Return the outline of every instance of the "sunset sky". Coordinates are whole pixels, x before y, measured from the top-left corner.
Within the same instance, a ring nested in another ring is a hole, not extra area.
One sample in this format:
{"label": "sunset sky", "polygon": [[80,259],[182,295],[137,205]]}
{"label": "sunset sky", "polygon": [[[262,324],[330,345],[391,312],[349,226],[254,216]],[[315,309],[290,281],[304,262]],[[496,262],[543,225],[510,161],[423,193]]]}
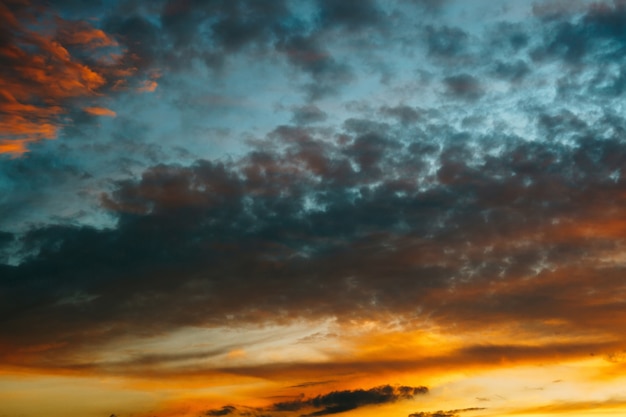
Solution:
{"label": "sunset sky", "polygon": [[626,0],[0,0],[0,417],[286,417],[338,415],[348,417],[583,417],[626,416]]}

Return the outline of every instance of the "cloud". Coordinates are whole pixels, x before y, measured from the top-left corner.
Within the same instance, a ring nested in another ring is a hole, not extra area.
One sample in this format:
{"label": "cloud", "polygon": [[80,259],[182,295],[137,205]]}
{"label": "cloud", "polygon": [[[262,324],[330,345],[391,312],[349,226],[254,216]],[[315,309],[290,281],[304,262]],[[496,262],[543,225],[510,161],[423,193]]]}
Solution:
{"label": "cloud", "polygon": [[[149,18],[139,6],[112,12],[105,20],[104,28],[115,35],[128,51],[127,59],[140,69],[155,67],[170,74],[185,73],[198,63],[202,63],[218,77],[226,75],[225,70],[239,57],[252,53],[263,59],[278,54],[297,69],[308,75],[311,80],[303,82],[301,86],[311,99],[316,99],[337,93],[338,89],[354,78],[350,65],[323,45],[340,33],[356,37],[366,28],[371,30],[382,28],[385,24],[384,15],[375,1],[341,2],[340,6],[336,2],[316,1],[310,3],[311,15],[303,15],[288,2],[259,0],[250,1],[208,2],[191,1],[183,3],[170,1],[163,4],[156,15]],[[154,24],[155,20],[161,23],[161,30]]]}
{"label": "cloud", "polygon": [[[20,372],[125,378],[161,385],[261,381],[255,395],[268,386],[279,387],[267,407],[246,407],[228,398],[196,405],[206,416],[325,416],[404,400],[421,393],[390,386],[355,390],[355,380],[402,374],[431,375],[595,358],[613,370],[623,367],[624,285],[626,120],[618,109],[625,88],[619,32],[623,11],[618,4],[581,6],[575,13],[554,13],[518,23],[486,23],[485,30],[459,23],[450,2],[335,2],[193,1],[185,2],[125,2],[103,9],[78,2],[61,14],[41,8],[49,33],[27,24],[31,9],[12,8],[5,18],[10,48],[0,49],[11,85],[2,91],[0,130],[16,133],[0,145],[9,156],[0,167],[0,334],[0,362]],[[163,340],[175,340],[183,331],[248,334],[251,329],[312,325],[322,322],[336,327],[293,336],[293,345],[281,338],[278,352],[256,340],[245,345],[225,342],[171,352]],[[441,332],[437,351],[412,332],[429,325]],[[455,417],[478,409],[427,410],[411,417]],[[42,83],[25,78],[43,57],[51,63]],[[78,21],[86,12],[88,6],[100,20]],[[65,140],[32,145],[55,134]],[[101,217],[95,222],[86,221],[85,209]],[[391,69],[385,81],[377,78],[382,67]],[[489,344],[472,338],[489,331]],[[14,69],[18,62],[29,64],[23,74]],[[392,325],[399,335],[384,333]]]}
{"label": "cloud", "polygon": [[397,119],[403,124],[412,124],[420,120],[420,111],[410,106],[404,105],[399,105],[394,107],[384,106],[380,110],[382,114],[393,117]]}
{"label": "cloud", "polygon": [[[123,65],[117,42],[110,35],[84,21],[80,22],[64,19],[45,7],[41,9],[27,2],[2,4],[0,8],[3,44],[0,48],[0,58],[4,62],[0,84],[0,111],[3,115],[0,127],[3,138],[0,142],[0,153],[18,156],[28,151],[29,144],[46,139],[55,139],[64,124],[64,119],[78,103],[96,102],[99,95],[107,91],[114,83],[123,81],[132,74],[132,69]],[[39,21],[48,22],[38,26],[27,23],[40,13]],[[98,108],[98,106],[87,106],[87,108]]]}
{"label": "cloud", "polygon": [[522,80],[526,75],[530,74],[531,70],[526,62],[520,59],[514,62],[506,62],[498,61],[495,65],[494,69],[494,73],[496,76],[516,82]]}
{"label": "cloud", "polygon": [[466,52],[469,35],[460,28],[443,26],[440,27],[428,26],[426,28],[426,42],[429,54],[434,57],[439,58],[450,58],[458,56]]}
{"label": "cloud", "polygon": [[102,107],[85,107],[83,110],[87,113],[94,116],[98,116],[115,117],[117,113],[109,109]]}
{"label": "cloud", "polygon": [[331,0],[317,0],[319,7],[319,16],[322,26],[345,26],[348,30],[369,29],[375,28],[381,25],[385,16],[382,11],[378,9],[376,2],[371,0],[348,0],[341,2],[335,2]]}
{"label": "cloud", "polygon": [[225,406],[219,409],[209,410],[203,413],[208,416],[235,415],[240,416],[255,415],[282,415],[287,412],[290,416],[296,413],[302,416],[321,416],[341,413],[368,406],[393,403],[399,401],[412,399],[416,396],[428,393],[428,389],[422,386],[418,387],[382,385],[374,388],[336,391],[307,398],[301,398],[291,401],[275,403],[267,407],[259,408]]}
{"label": "cloud", "polygon": [[[240,154],[221,160],[158,163],[103,179],[95,209],[113,219],[109,229],[84,226],[77,212],[51,223],[32,222],[4,234],[1,307],[6,336],[0,352],[7,361],[23,367],[71,366],[77,362],[59,358],[134,334],[147,336],[166,333],[182,327],[284,323],[296,320],[419,320],[425,316],[439,324],[462,323],[468,329],[530,322],[538,334],[554,332],[553,322],[575,335],[595,335],[612,343],[625,319],[620,301],[625,224],[620,215],[624,206],[624,117],[607,106],[597,108],[593,118],[568,97],[583,91],[590,101],[607,99],[606,90],[593,90],[593,78],[568,73],[545,88],[558,87],[562,105],[548,106],[515,90],[515,84],[540,87],[541,60],[523,55],[538,48],[562,60],[561,52],[549,48],[555,25],[532,36],[513,24],[494,51],[515,50],[520,60],[493,60],[467,69],[449,68],[441,73],[445,89],[446,106],[440,107],[409,98],[378,99],[328,115],[320,102],[291,107],[291,125],[279,124],[254,138]],[[381,23],[377,4],[365,2],[353,17],[329,3],[315,3],[310,21],[295,18],[292,10],[280,2],[262,12],[263,2],[174,3],[150,10],[163,17],[164,31],[135,4],[126,15],[115,9],[102,22],[102,28],[53,18],[62,35],[49,39],[27,31],[15,16],[30,9],[5,14],[6,21],[32,45],[25,63],[48,51],[52,63],[74,90],[28,83],[38,97],[52,97],[52,104],[24,103],[9,88],[3,106],[44,132],[54,132],[62,115],[91,113],[112,115],[104,103],[86,100],[87,90],[111,93],[115,88],[152,89],[158,78],[165,91],[177,83],[171,73],[150,72],[171,59],[174,74],[206,51],[231,58],[237,54],[270,52],[317,83],[309,92],[312,98],[317,87],[340,93],[341,75],[351,76],[359,60],[343,60],[329,40],[333,34],[354,41],[362,30]],[[18,219],[28,208],[54,201],[65,206],[58,191],[98,174],[89,164],[77,165],[67,152],[63,157],[43,154],[2,164],[3,213]],[[452,25],[425,29],[426,52],[436,65],[468,53],[469,33]],[[566,20],[578,31],[590,30],[616,48],[613,18],[619,23],[621,8],[613,6]],[[143,126],[114,107],[122,132],[110,146],[121,146],[127,159],[144,145]],[[498,103],[516,106],[523,129],[514,130],[500,112],[505,107],[479,100],[494,77],[509,88]],[[488,361],[508,353],[515,358],[542,358],[539,346],[474,347],[472,353]],[[117,68],[101,64],[90,52],[110,48],[128,48]],[[567,357],[580,356],[592,346],[603,353],[612,346],[572,345],[548,345],[549,354],[562,350]],[[24,151],[32,136],[0,144],[14,154]],[[138,78],[108,77],[131,62]],[[87,69],[102,76],[91,87],[81,74]],[[207,97],[228,102],[234,95],[216,94]],[[34,346],[50,346],[39,355],[28,354]],[[171,313],[156,322],[153,318],[165,309]],[[480,129],[461,122],[471,118]],[[180,360],[165,357],[158,365]],[[562,16],[546,25],[564,23]],[[605,18],[610,29],[598,28]],[[589,294],[582,302],[576,291]],[[203,49],[206,40],[214,49]]]}
{"label": "cloud", "polygon": [[401,400],[413,399],[415,395],[428,393],[428,389],[424,387],[395,386],[385,385],[365,390],[361,389],[355,390],[334,391],[327,394],[304,400],[299,400],[273,404],[272,409],[276,411],[296,411],[311,407],[321,409],[305,415],[313,416],[317,416],[340,413],[369,405],[389,403]]}
{"label": "cloud", "polygon": [[299,35],[297,34],[279,41],[276,45],[277,50],[285,55],[290,63],[311,76],[314,82],[305,85],[311,99],[316,99],[336,93],[341,86],[352,80],[354,76],[349,65],[336,59],[326,50],[321,46],[317,34],[309,35]]}
{"label": "cloud", "polygon": [[293,115],[292,120],[295,124],[300,125],[304,125],[312,123],[322,122],[327,119],[327,114],[314,105],[304,105],[306,106],[298,107],[293,109]]}
{"label": "cloud", "polygon": [[[556,57],[571,63],[598,59],[607,60],[615,59],[624,46],[624,42],[620,34],[623,27],[626,22],[626,9],[622,1],[616,1],[612,3],[597,3],[589,4],[578,2],[567,4],[562,2],[548,3],[546,7],[537,4],[534,9],[535,13],[546,17],[551,27],[546,33],[545,44],[534,51],[535,58]],[[581,18],[571,18],[578,13],[583,13]]]}
{"label": "cloud", "polygon": [[464,409],[459,409],[449,410],[445,411],[441,410],[433,412],[422,412],[412,413],[407,417],[459,417],[462,413],[470,411],[476,411],[485,410],[485,408],[466,408]]}
{"label": "cloud", "polygon": [[484,93],[484,92],[477,78],[468,74],[460,74],[444,78],[444,84],[446,85],[447,91],[451,96],[458,98],[469,100],[475,100],[481,97]]}
{"label": "cloud", "polygon": [[205,415],[210,416],[223,416],[232,414],[236,412],[237,410],[234,406],[230,406],[226,405],[219,409],[209,410],[205,412]]}
{"label": "cloud", "polygon": [[[427,312],[432,320],[481,327],[488,316],[490,323],[560,320],[574,332],[593,328],[611,335],[624,316],[609,294],[620,291],[620,261],[609,262],[621,249],[618,240],[626,231],[619,214],[625,201],[620,171],[623,152],[620,139],[588,139],[578,148],[513,139],[503,145],[497,158],[471,148],[471,141],[459,141],[455,135],[438,147],[407,141],[384,124],[351,120],[337,141],[311,128],[282,126],[241,159],[220,163],[200,160],[191,165],[159,164],[145,171],[139,180],[122,180],[100,202],[117,220],[116,228],[99,230],[77,226],[40,227],[12,240],[22,264],[7,268],[2,310],[8,335],[5,353],[55,339],[68,344],[38,357],[53,356],[84,343],[96,344],[134,331],[147,336],[186,325],[219,326],[228,315],[232,324],[332,317],[342,320],[383,317],[388,314],[414,318],[417,311]],[[582,129],[574,117],[546,115],[541,125],[548,136],[557,138]],[[77,293],[97,297],[80,304],[58,302]],[[593,294],[587,303],[574,303],[576,290]],[[163,309],[173,312],[158,323],[150,318]],[[592,127],[603,131],[615,120],[608,118]],[[437,161],[436,177],[430,176],[430,159]],[[485,147],[490,147],[490,137],[482,138]]]}
{"label": "cloud", "polygon": [[336,382],[336,380],[327,380],[325,381],[305,382],[303,383],[291,386],[293,388],[304,388],[312,386],[327,384],[329,383]]}

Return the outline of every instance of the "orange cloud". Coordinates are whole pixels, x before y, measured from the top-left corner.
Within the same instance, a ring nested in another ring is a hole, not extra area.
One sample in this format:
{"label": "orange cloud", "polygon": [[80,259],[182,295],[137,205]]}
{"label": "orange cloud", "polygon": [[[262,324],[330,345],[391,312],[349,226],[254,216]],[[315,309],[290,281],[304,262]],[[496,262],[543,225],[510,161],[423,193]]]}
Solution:
{"label": "orange cloud", "polygon": [[[0,154],[21,155],[28,151],[28,144],[47,139],[55,139],[63,125],[61,117],[80,101],[96,99],[104,93],[108,87],[135,73],[135,68],[124,68],[123,54],[112,53],[111,49],[118,46],[116,41],[100,29],[94,28],[89,22],[69,21],[58,17],[52,20],[52,27],[47,18],[51,13],[43,10],[43,17],[36,19],[42,23],[40,28],[32,26],[33,15],[41,16],[42,8],[30,7],[27,1],[24,6],[15,11],[5,4],[0,4],[0,25],[6,30],[7,38],[0,48],[0,59],[4,63],[0,81],[0,112],[3,116],[0,122]],[[83,109],[88,113],[103,116],[115,116],[114,111],[98,106],[90,106]],[[88,61],[71,52],[77,48],[87,51],[91,55]]]}
{"label": "orange cloud", "polygon": [[0,142],[0,154],[14,154],[18,155],[27,152],[27,141],[21,140],[14,140],[12,141],[4,140]]}
{"label": "orange cloud", "polygon": [[142,92],[151,92],[155,91],[158,86],[157,82],[153,80],[147,80],[143,82],[143,83],[137,90],[137,91]]}
{"label": "orange cloud", "polygon": [[102,107],[85,107],[83,110],[90,115],[99,116],[116,117],[117,115],[115,111]]}
{"label": "orange cloud", "polygon": [[100,29],[94,28],[86,22],[65,22],[59,18],[58,21],[61,27],[57,36],[64,45],[76,45],[89,48],[114,47],[118,45],[117,41]]}

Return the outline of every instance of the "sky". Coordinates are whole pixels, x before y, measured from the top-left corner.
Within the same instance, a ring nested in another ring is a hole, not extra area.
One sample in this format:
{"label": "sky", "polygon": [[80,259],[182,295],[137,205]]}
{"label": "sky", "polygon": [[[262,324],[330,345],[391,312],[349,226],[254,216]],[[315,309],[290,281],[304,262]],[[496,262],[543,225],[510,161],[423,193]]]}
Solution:
{"label": "sky", "polygon": [[0,0],[0,417],[314,417],[338,414],[347,417],[582,417],[626,415],[626,171],[626,0]]}

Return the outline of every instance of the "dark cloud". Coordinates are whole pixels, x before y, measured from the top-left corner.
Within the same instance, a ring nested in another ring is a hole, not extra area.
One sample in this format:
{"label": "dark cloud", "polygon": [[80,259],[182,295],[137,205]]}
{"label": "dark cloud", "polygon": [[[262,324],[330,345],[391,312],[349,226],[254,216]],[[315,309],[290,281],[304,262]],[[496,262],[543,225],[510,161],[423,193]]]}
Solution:
{"label": "dark cloud", "polygon": [[275,404],[270,408],[275,411],[297,411],[310,408],[320,409],[304,415],[311,416],[319,416],[339,413],[365,406],[395,402],[399,400],[404,400],[413,399],[415,395],[428,393],[428,389],[424,387],[394,386],[385,385],[365,390],[361,389],[355,390],[334,391],[330,393],[314,397],[309,399],[278,403]]}
{"label": "dark cloud", "polygon": [[365,390],[355,390],[335,391],[328,394],[315,397],[307,402],[314,407],[324,409],[308,414],[317,416],[337,413],[350,410],[369,405],[382,404],[404,400],[413,399],[416,395],[428,393],[428,388],[423,386],[417,387],[403,386],[393,387],[389,385],[385,385]]}
{"label": "dark cloud", "polygon": [[485,410],[485,408],[467,408],[463,409],[457,409],[444,411],[442,410],[431,412],[420,412],[412,413],[407,417],[459,417],[462,413],[472,411],[478,411]]}
{"label": "dark cloud", "polygon": [[443,58],[449,58],[458,56],[466,52],[469,36],[466,32],[459,28],[443,26],[440,27],[428,26],[426,28],[426,41],[428,52],[431,56]]}
{"label": "dark cloud", "polygon": [[339,2],[331,0],[317,0],[319,7],[319,16],[322,26],[328,27],[343,26],[350,30],[365,29],[371,29],[376,28],[382,24],[385,17],[383,13],[377,6],[376,1],[372,0],[347,0]]}
{"label": "dark cloud", "polygon": [[312,386],[327,384],[329,383],[336,382],[335,380],[329,380],[325,381],[322,381],[306,382],[299,384],[291,386],[291,388],[304,388]]}
{"label": "dark cloud", "polygon": [[148,69],[154,67],[158,68],[163,58],[164,48],[162,36],[160,34],[160,30],[156,24],[145,17],[136,14],[128,15],[113,15],[108,17],[104,22],[104,26],[107,31],[116,35],[116,38],[122,42],[127,49],[127,58],[135,65],[143,69]]}
{"label": "dark cloud", "polygon": [[236,407],[227,405],[219,409],[209,410],[205,412],[205,415],[214,417],[217,416],[223,416],[232,414],[236,412],[237,411]]}
{"label": "dark cloud", "polygon": [[484,93],[483,89],[478,79],[470,74],[460,74],[448,77],[443,80],[449,94],[454,97],[469,100],[475,100],[481,97]]}
{"label": "dark cloud", "polygon": [[[85,213],[81,211],[82,207],[72,208],[71,204],[85,195],[87,187],[91,180],[90,168],[67,158],[60,159],[48,152],[39,151],[30,153],[23,157],[3,160],[0,166],[0,193],[6,197],[0,199],[0,209],[3,215],[0,219],[0,230],[15,232],[23,231],[28,228],[28,224],[36,224],[44,222],[50,217],[49,211],[54,213],[54,223],[71,223],[82,219]],[[98,200],[97,195],[94,202]]]}
{"label": "dark cloud", "polygon": [[449,0],[405,0],[405,4],[406,3],[410,5],[415,5],[422,8],[424,10],[431,13],[437,13],[441,11],[447,4]]}
{"label": "dark cloud", "polygon": [[511,53],[518,53],[524,50],[531,42],[531,34],[528,27],[521,24],[516,24],[508,22],[502,22],[489,29],[487,38],[489,47],[503,48],[506,52],[506,56],[509,57]]}
{"label": "dark cloud", "polygon": [[[1,310],[6,355],[13,351],[54,342],[57,347],[20,359],[38,367],[68,350],[80,349],[127,334],[152,335],[183,325],[221,325],[227,316],[232,323],[256,322],[261,315],[265,319],[378,317],[385,312],[410,316],[418,307],[434,320],[463,322],[476,327],[485,321],[560,319],[573,328],[591,326],[609,331],[623,316],[620,305],[602,301],[603,292],[619,289],[620,266],[592,260],[620,249],[616,238],[626,233],[617,214],[625,203],[621,169],[626,156],[620,139],[594,139],[590,129],[581,148],[510,138],[497,157],[477,154],[458,132],[442,148],[398,137],[384,126],[353,120],[339,141],[330,141],[312,129],[283,126],[241,160],[224,163],[201,161],[189,166],[158,165],[146,170],[140,179],[116,182],[114,191],[103,196],[102,203],[117,219],[116,228],[99,230],[76,226],[38,227],[21,237],[4,236],[22,258],[21,265],[4,268]],[[547,136],[558,138],[590,128],[569,114],[546,115],[540,122]],[[598,295],[594,304],[572,306],[574,282],[577,289]],[[430,158],[438,161],[437,182],[422,191],[420,182],[428,174]],[[621,120],[609,115],[593,129],[618,126]],[[602,279],[589,280],[602,267]],[[543,277],[529,286],[526,277]],[[492,139],[483,137],[486,147]],[[167,309],[168,316],[156,314]]]}
{"label": "dark cloud", "polygon": [[531,73],[529,65],[524,61],[520,59],[513,62],[504,62],[500,61],[496,62],[493,72],[498,77],[509,80],[513,82],[517,82],[521,80],[526,76]]}
{"label": "dark cloud", "polygon": [[378,405],[392,403],[403,400],[410,400],[416,396],[428,393],[428,388],[422,386],[418,387],[383,385],[369,389],[362,389],[335,391],[309,398],[301,398],[285,402],[278,402],[264,408],[251,408],[247,407],[240,409],[233,406],[225,406],[220,409],[210,410],[204,414],[208,416],[220,416],[225,415],[250,416],[269,415],[299,412],[303,416],[320,416],[336,414],[372,405]]}
{"label": "dark cloud", "polygon": [[321,47],[320,42],[317,36],[311,35],[304,36],[300,35],[295,35],[280,41],[276,44],[277,50],[284,54],[291,63],[298,68],[312,76],[313,82],[305,86],[312,99],[316,99],[327,95],[336,93],[340,87],[350,81],[354,76],[350,68],[347,64],[338,61],[327,51]]}
{"label": "dark cloud", "polygon": [[327,114],[314,105],[306,105],[301,107],[297,107],[293,109],[293,114],[292,121],[298,125],[322,122],[327,119]]}
{"label": "dark cloud", "polygon": [[407,125],[412,124],[420,120],[420,112],[416,109],[410,106],[404,105],[400,105],[393,107],[383,106],[380,110],[383,115],[393,117],[400,121],[402,124]]}
{"label": "dark cloud", "polygon": [[4,232],[0,231],[0,248],[3,248],[14,241],[14,236],[12,233]]}
{"label": "dark cloud", "polygon": [[594,3],[583,7],[574,8],[573,11],[583,11],[583,16],[579,18],[572,17],[571,8],[563,8],[547,15],[551,26],[546,32],[545,44],[534,51],[534,57],[539,58],[546,56],[552,56],[560,58],[572,63],[577,63],[582,60],[593,59],[615,59],[620,57],[625,47],[623,32],[626,25],[626,5],[621,1],[616,1],[611,4],[603,3]]}
{"label": "dark cloud", "polygon": [[374,29],[385,23],[375,2],[364,1],[344,2],[322,1],[314,3],[314,21],[308,22],[294,11],[290,3],[283,1],[253,0],[224,1],[220,0],[204,1],[193,0],[185,2],[169,1],[164,3],[159,12],[160,27],[140,8],[121,8],[106,19],[106,28],[117,36],[124,44],[137,65],[143,68],[147,65],[156,70],[187,71],[200,62],[215,70],[224,70],[234,57],[245,52],[251,52],[262,58],[274,51],[283,55],[290,63],[310,76],[313,80],[302,86],[315,99],[334,92],[353,77],[348,64],[331,55],[323,45],[325,34],[336,31],[353,32],[365,28]]}

